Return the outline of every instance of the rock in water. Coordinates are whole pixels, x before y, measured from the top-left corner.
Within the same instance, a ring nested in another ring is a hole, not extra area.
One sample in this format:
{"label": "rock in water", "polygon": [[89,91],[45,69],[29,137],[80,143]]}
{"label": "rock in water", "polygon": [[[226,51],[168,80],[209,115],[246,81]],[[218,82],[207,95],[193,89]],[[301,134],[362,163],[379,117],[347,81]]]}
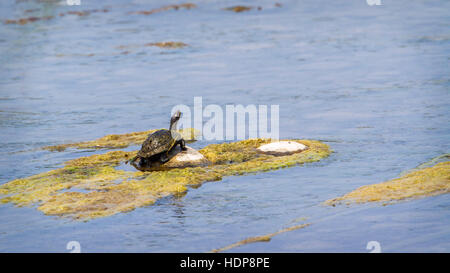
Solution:
{"label": "rock in water", "polygon": [[167,169],[174,168],[181,168],[190,167],[205,166],[209,164],[209,161],[200,153],[196,150],[186,145],[186,151],[182,151],[180,147],[177,146],[169,152],[169,161],[163,164],[159,161],[155,161],[149,162],[145,160],[141,160],[131,165],[133,165],[136,169],[143,171],[154,171]]}
{"label": "rock in water", "polygon": [[275,155],[279,156],[292,154],[295,153],[301,152],[307,149],[307,146],[304,145],[300,143],[293,141],[277,141],[279,142],[274,142],[263,145],[257,148],[260,152],[267,154]]}
{"label": "rock in water", "polygon": [[196,150],[190,147],[186,146],[187,150],[185,151],[181,151],[181,149],[178,145],[172,152],[176,152],[176,155],[172,158],[166,163],[163,165],[166,167],[188,167],[201,166],[208,165],[209,161],[200,153]]}

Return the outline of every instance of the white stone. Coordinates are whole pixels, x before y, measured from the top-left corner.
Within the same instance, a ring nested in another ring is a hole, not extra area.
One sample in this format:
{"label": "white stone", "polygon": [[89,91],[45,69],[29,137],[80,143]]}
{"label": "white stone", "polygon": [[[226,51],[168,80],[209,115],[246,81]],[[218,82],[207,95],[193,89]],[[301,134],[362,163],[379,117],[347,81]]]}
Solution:
{"label": "white stone", "polygon": [[186,146],[187,150],[185,151],[175,151],[178,152],[166,165],[169,163],[173,162],[182,163],[186,162],[196,164],[194,163],[200,162],[200,163],[206,160],[206,158],[200,153],[196,150],[190,147]]}
{"label": "white stone", "polygon": [[307,146],[304,145],[300,143],[293,141],[277,141],[279,142],[274,142],[266,144],[263,145],[257,148],[260,151],[264,153],[273,154],[286,154],[295,153],[303,151],[307,149]]}

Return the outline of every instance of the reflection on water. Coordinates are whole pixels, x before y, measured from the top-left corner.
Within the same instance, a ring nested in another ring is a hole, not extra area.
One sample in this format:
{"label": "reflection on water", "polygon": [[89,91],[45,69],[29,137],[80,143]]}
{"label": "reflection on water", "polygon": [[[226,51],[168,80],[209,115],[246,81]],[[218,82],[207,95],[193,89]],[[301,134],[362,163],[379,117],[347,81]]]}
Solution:
{"label": "reflection on water", "polygon": [[[448,194],[390,206],[368,205],[330,208],[318,205],[323,201],[343,194],[359,186],[385,181],[449,151],[449,79],[448,66],[450,47],[448,20],[449,2],[383,1],[383,6],[368,6],[365,1],[332,2],[328,1],[284,1],[280,8],[272,0],[249,1],[247,5],[262,8],[236,13],[222,9],[243,3],[224,1],[193,1],[198,8],[171,10],[145,15],[132,12],[157,9],[167,5],[166,1],[136,2],[108,1],[108,5],[93,1],[83,1],[80,7],[60,5],[58,1],[8,1],[0,2],[0,74],[0,183],[57,168],[64,161],[96,152],[69,149],[59,153],[39,150],[44,146],[96,139],[101,136],[165,127],[171,106],[182,103],[192,106],[194,96],[202,96],[204,104],[280,104],[280,138],[308,138],[325,140],[336,153],[322,161],[300,167],[240,177],[232,177],[191,190],[184,196],[165,198],[153,206],[84,223],[45,216],[33,208],[17,208],[10,205],[0,205],[0,251],[50,251],[65,252],[67,242],[75,240],[81,243],[83,251],[209,251],[252,236],[271,233],[289,225],[295,219],[306,217],[312,226],[275,237],[271,242],[247,245],[232,251],[366,251],[367,241],[379,240],[383,251],[450,251],[450,206]],[[169,41],[181,42],[190,46],[174,49],[151,46],[135,46]],[[23,24],[4,24],[5,20],[52,16],[50,20],[36,20]],[[193,148],[203,147],[211,142],[192,143]],[[104,9],[109,12],[76,13]],[[125,55],[120,46],[130,46]]]}

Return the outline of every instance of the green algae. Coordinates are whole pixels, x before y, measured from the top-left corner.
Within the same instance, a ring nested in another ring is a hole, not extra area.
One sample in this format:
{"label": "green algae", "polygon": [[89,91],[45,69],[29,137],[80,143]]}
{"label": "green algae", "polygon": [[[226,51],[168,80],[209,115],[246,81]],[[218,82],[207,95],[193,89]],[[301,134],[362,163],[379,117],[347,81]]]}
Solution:
{"label": "green algae", "polygon": [[[224,8],[224,10],[231,11],[238,13],[252,10],[253,9],[255,8],[250,6],[245,6],[237,5],[239,6],[234,6],[226,8]],[[258,7],[258,11],[259,10],[262,8]]]}
{"label": "green algae", "polygon": [[312,140],[294,140],[306,145],[308,149],[300,153],[283,156],[276,156],[258,153],[256,148],[271,141],[270,139],[251,139],[237,142],[209,145],[199,151],[213,164],[205,167],[198,167],[176,168],[171,170],[147,172],[119,170],[115,168],[136,155],[136,151],[132,152],[116,151],[79,158],[65,162],[62,168],[20,179],[13,180],[0,186],[0,195],[7,195],[0,200],[1,203],[12,203],[18,206],[26,206],[37,205],[39,210],[48,215],[57,215],[82,220],[86,220],[113,215],[117,213],[130,211],[136,208],[151,205],[160,198],[171,195],[183,195],[189,187],[196,187],[207,181],[217,181],[226,176],[241,175],[290,167],[304,163],[317,161],[328,156],[331,152],[327,144]]}
{"label": "green algae", "polygon": [[178,42],[170,41],[168,42],[160,42],[148,43],[144,45],[147,46],[156,46],[156,47],[172,49],[181,48],[188,46],[188,45],[182,42]]}
{"label": "green algae", "polygon": [[400,174],[400,176],[403,176],[412,172],[430,167],[431,167],[437,164],[438,163],[447,161],[450,159],[450,155],[448,152],[447,154],[443,154],[433,158],[430,160],[424,163],[423,163],[416,167],[410,170],[405,171]]}
{"label": "green algae", "polygon": [[[12,24],[23,25],[34,22],[51,20],[52,19],[57,17],[55,16],[47,16],[37,17],[33,16],[31,17],[15,19],[9,19],[4,21],[4,24]],[[70,11],[63,13],[59,13],[59,17],[62,17],[68,15],[76,15],[82,17],[88,16],[89,15],[93,13],[103,12],[104,13],[109,12],[109,10],[105,8],[103,9],[84,10],[82,11]],[[26,13],[36,11],[36,9],[32,10],[25,10]]]}
{"label": "green algae", "polygon": [[131,48],[148,47],[156,47],[168,49],[175,49],[182,48],[188,46],[188,44],[182,42],[176,41],[167,41],[163,42],[154,42],[148,43],[141,45],[131,44],[133,45],[122,45],[115,48],[120,49],[122,50]]}
{"label": "green algae", "polygon": [[405,174],[399,178],[390,180],[382,183],[364,186],[357,189],[340,197],[332,199],[326,201],[325,204],[334,206],[341,203],[356,203],[379,202],[384,202],[384,204],[389,204],[397,201],[414,199],[448,193],[450,192],[450,161],[448,161],[439,163],[432,167],[421,168],[421,169]]}
{"label": "green algae", "polygon": [[287,232],[304,228],[312,224],[306,223],[308,224],[303,224],[297,225],[287,228],[282,229],[276,232],[264,235],[252,237],[247,238],[238,242],[232,244],[221,248],[211,250],[210,252],[213,253],[217,253],[229,250],[233,248],[240,247],[240,246],[252,243],[261,242],[269,242],[274,236]]}
{"label": "green algae", "polygon": [[[85,149],[110,149],[125,148],[132,145],[141,145],[145,140],[149,134],[154,132],[157,129],[152,130],[137,132],[122,134],[113,134],[102,137],[95,140],[82,142],[73,143],[47,146],[42,149],[52,151],[63,151],[68,148]],[[185,128],[178,131],[187,142],[194,141],[198,135],[198,131],[192,128]]]}
{"label": "green algae", "polygon": [[174,10],[185,9],[189,10],[198,6],[192,3],[182,3],[184,4],[179,4],[163,6],[163,7],[150,10],[146,11],[140,11],[132,12],[129,14],[134,14],[149,15],[165,11]]}
{"label": "green algae", "polygon": [[4,21],[4,24],[11,24],[24,25],[33,22],[40,21],[44,21],[49,20],[54,18],[54,16],[50,16],[34,17],[35,16],[31,17],[16,19],[9,19]]}

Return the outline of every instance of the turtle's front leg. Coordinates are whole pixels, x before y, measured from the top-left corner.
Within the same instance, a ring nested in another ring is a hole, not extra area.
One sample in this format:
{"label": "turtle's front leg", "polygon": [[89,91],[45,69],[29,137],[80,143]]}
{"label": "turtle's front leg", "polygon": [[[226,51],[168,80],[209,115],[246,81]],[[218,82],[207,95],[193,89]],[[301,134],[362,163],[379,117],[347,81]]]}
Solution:
{"label": "turtle's front leg", "polygon": [[179,140],[178,142],[180,145],[182,151],[186,151],[187,149],[185,144],[185,140],[183,139]]}
{"label": "turtle's front leg", "polygon": [[161,154],[160,158],[160,162],[163,163],[167,163],[165,162],[169,161],[169,159],[168,152],[165,152]]}
{"label": "turtle's front leg", "polygon": [[136,156],[131,159],[132,160],[128,160],[124,163],[126,164],[130,163],[131,165],[134,164],[137,159],[140,158],[140,157],[136,155]]}

